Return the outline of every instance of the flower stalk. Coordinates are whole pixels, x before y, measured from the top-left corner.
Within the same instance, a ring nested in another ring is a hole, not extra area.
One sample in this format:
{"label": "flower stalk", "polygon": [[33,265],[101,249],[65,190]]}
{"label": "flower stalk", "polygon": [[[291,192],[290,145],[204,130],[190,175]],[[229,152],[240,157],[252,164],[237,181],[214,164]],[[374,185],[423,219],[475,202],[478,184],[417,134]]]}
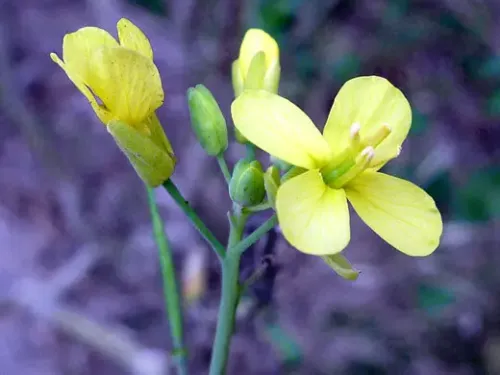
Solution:
{"label": "flower stalk", "polygon": [[172,357],[174,357],[178,375],[187,375],[187,371],[186,350],[184,344],[182,312],[175,271],[171,250],[168,240],[164,230],[164,224],[159,213],[153,190],[147,186],[148,201],[152,220],[154,237],[158,248],[163,282],[163,287],[167,318],[169,322],[173,346]]}
{"label": "flower stalk", "polygon": [[224,246],[220,243],[212,232],[208,228],[205,224],[199,217],[182,195],[175,184],[169,179],[163,183],[163,186],[170,195],[174,200],[179,207],[184,213],[188,218],[197,230],[210,245],[216,253],[221,260],[224,256],[225,250]]}
{"label": "flower stalk", "polygon": [[226,255],[221,262],[222,279],[221,284],[221,297],[216,332],[214,341],[212,358],[209,373],[211,375],[219,375],[225,373],[230,346],[231,338],[234,330],[235,320],[240,288],[239,279],[239,269],[242,252],[234,251],[233,247],[241,240],[248,215],[241,212],[241,210],[233,209],[233,213],[228,214],[230,229]]}

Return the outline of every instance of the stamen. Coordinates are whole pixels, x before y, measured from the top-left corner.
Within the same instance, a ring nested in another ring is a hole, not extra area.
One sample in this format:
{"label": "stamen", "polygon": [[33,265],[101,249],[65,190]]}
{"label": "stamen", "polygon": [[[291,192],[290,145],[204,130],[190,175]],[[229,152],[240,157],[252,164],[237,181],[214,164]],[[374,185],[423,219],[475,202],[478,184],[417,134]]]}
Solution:
{"label": "stamen", "polygon": [[387,124],[383,124],[382,126],[377,129],[374,133],[366,138],[363,143],[367,146],[371,146],[375,148],[392,133],[392,128]]}
{"label": "stamen", "polygon": [[363,150],[356,161],[358,163],[363,161],[364,160],[370,161],[374,158],[375,154],[375,150],[374,147],[370,146],[368,146]]}
{"label": "stamen", "polygon": [[354,122],[350,129],[350,142],[349,147],[351,151],[351,154],[356,154],[360,146],[361,142],[360,134],[361,126],[358,122]]}
{"label": "stamen", "polygon": [[350,129],[350,135],[351,139],[354,139],[355,137],[359,137],[359,132],[361,128],[361,126],[358,122],[354,122],[356,123],[353,123]]}
{"label": "stamen", "polygon": [[345,173],[341,175],[337,178],[333,180],[328,185],[333,188],[340,188],[350,181],[366,169],[371,161],[375,155],[375,150],[373,146],[368,146],[362,151],[356,160],[355,164]]}

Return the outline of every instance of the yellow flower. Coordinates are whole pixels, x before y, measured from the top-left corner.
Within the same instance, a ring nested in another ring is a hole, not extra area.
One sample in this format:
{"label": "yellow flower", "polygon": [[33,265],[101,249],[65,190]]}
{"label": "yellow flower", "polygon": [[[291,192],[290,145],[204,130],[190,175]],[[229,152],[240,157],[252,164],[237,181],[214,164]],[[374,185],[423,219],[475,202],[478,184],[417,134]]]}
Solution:
{"label": "yellow flower", "polygon": [[87,99],[100,120],[105,124],[119,146],[125,153],[140,176],[147,184],[154,186],[159,185],[172,174],[175,162],[172,148],[154,111],[163,104],[164,94],[159,73],[153,61],[153,52],[148,39],[138,27],[126,19],[121,19],[117,24],[119,43],[107,31],[94,27],[85,27],[66,35],[63,40],[63,61],[54,53],[50,54],[52,60],[58,64]]}
{"label": "yellow flower", "polygon": [[235,96],[239,96],[245,89],[263,89],[277,94],[280,75],[279,48],[275,40],[268,34],[262,30],[258,29],[249,29],[245,35],[240,48],[239,58],[232,64],[232,79]]}
{"label": "yellow flower", "polygon": [[408,133],[411,123],[411,108],[405,96],[384,78],[372,76],[352,79],[343,86],[336,97],[322,135],[307,115],[287,99],[265,91],[246,91],[233,102],[231,110],[235,126],[248,140],[272,155],[306,171],[285,181],[279,188],[276,199],[276,210],[282,231],[286,239],[300,251],[321,256],[338,253],[346,247],[350,239],[348,200],[365,223],[389,244],[408,255],[415,256],[429,255],[437,248],[442,231],[442,220],[433,200],[426,192],[410,182],[378,172],[384,164],[399,154],[401,145]]}

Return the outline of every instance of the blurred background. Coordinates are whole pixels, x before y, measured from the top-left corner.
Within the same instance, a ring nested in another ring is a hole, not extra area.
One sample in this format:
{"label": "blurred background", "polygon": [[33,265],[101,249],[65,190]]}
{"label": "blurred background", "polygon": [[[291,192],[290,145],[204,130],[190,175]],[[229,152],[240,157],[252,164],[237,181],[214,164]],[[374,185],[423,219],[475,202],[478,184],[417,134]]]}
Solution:
{"label": "blurred background", "polygon": [[[122,16],[130,19],[150,37],[167,96],[159,115],[180,161],[172,179],[222,241],[227,235],[225,212],[231,206],[216,162],[206,156],[195,140],[189,126],[185,92],[188,87],[202,82],[212,91],[227,115],[233,95],[229,73],[246,28],[261,27],[280,43],[282,74],[280,93],[298,103],[322,128],[336,92],[345,81],[354,76],[376,74],[386,77],[404,92],[413,106],[413,125],[400,157],[385,167],[386,171],[419,184],[434,197],[446,223],[441,246],[431,257],[420,259],[407,258],[383,242],[353,215],[352,242],[344,253],[362,273],[356,282],[345,281],[332,272],[319,258],[307,256],[289,247],[275,231],[244,255],[242,278],[268,254],[273,254],[273,264],[263,278],[252,287],[240,306],[228,374],[382,374],[500,374],[500,118],[500,2],[491,0],[87,0],[0,0],[0,372],[6,375],[169,374],[169,328],[165,318],[158,259],[152,236],[144,187],[82,96],[49,57],[49,52],[61,53],[63,35],[86,25],[100,26],[115,35],[115,24]],[[163,190],[156,193],[173,247],[185,299],[186,334],[192,375],[207,373],[219,299],[218,261]],[[243,146],[233,143],[227,154],[231,165],[244,154]],[[262,219],[257,216],[251,225],[259,225]]]}

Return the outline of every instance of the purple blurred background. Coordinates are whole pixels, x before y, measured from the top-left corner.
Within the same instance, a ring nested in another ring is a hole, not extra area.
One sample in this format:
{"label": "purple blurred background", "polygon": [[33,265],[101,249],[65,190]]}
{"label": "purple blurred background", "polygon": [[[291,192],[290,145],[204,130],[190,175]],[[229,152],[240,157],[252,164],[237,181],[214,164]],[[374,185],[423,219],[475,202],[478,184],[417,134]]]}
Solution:
{"label": "purple blurred background", "polygon": [[[144,187],[84,99],[49,56],[50,51],[60,54],[63,35],[86,25],[100,26],[115,34],[115,24],[122,16],[130,19],[149,35],[166,94],[159,116],[172,143],[179,161],[173,180],[222,241],[227,235],[225,212],[231,206],[216,162],[205,155],[190,131],[185,93],[187,88],[201,82],[212,91],[227,115],[233,97],[229,71],[247,27],[261,27],[273,35],[280,43],[282,72],[280,93],[299,104],[317,124],[323,125],[336,92],[345,80],[358,75],[377,74],[386,77],[403,90],[413,105],[414,124],[401,156],[386,167],[387,171],[421,185],[435,198],[446,224],[441,246],[430,258],[412,259],[392,250],[353,215],[352,241],[344,253],[362,273],[356,282],[343,281],[319,259],[296,252],[273,232],[245,255],[242,274],[257,264],[266,253],[273,252],[275,268],[245,295],[240,307],[228,374],[418,374],[500,374],[500,224],[500,3],[495,0],[279,0],[275,1],[201,0],[0,0],[0,374],[7,375],[168,374],[170,341],[163,300],[157,252],[154,246]],[[191,374],[207,373],[219,299],[218,262],[165,192],[158,188],[157,194],[186,296],[185,317]],[[231,166],[244,154],[243,146],[233,143],[227,153]]]}

